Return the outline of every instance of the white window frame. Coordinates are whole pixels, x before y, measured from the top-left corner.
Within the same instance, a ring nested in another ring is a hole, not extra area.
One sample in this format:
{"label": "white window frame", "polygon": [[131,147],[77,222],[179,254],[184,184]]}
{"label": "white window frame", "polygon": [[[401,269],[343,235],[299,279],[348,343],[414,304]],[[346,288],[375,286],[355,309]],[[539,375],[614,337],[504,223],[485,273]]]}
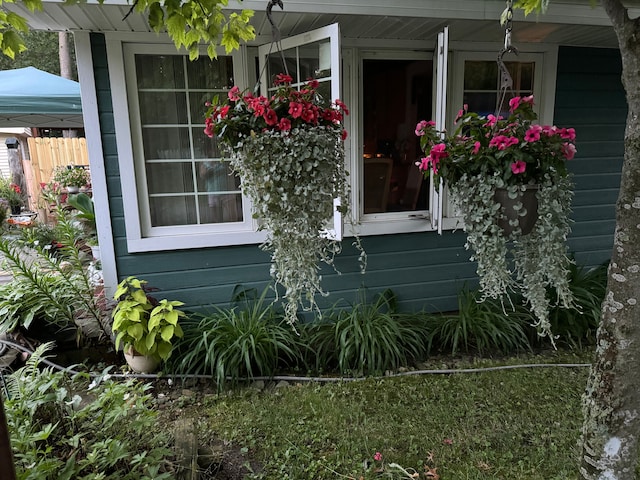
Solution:
{"label": "white window frame", "polygon": [[[517,55],[510,53],[503,57],[504,61],[534,62],[534,88],[533,92],[535,104],[534,109],[538,114],[540,124],[551,124],[553,120],[553,114],[555,102],[555,91],[558,47],[554,45],[539,44],[537,45],[526,45],[520,48]],[[464,65],[466,60],[477,61],[496,61],[501,45],[472,46],[468,44],[453,44],[450,58],[449,107],[447,113],[447,123],[449,131],[454,128],[454,120],[457,113],[463,105],[464,83]],[[442,216],[442,229],[448,230],[462,228],[463,220],[454,209],[448,197],[448,189],[444,189]],[[509,101],[509,92],[505,100]]]}
{"label": "white window frame", "polygon": [[[261,90],[263,95],[269,96],[268,91],[274,87],[269,84],[270,76],[267,66],[267,57],[271,55],[279,55],[279,51],[284,51],[322,40],[328,40],[330,51],[330,64],[331,76],[321,81],[330,82],[331,90],[331,101],[341,98],[341,86],[342,74],[341,63],[340,31],[338,22],[327,26],[285,38],[276,44],[270,43],[261,45],[258,50],[259,60],[259,70],[262,74],[261,80]],[[344,222],[343,215],[339,208],[344,200],[336,197],[333,202],[334,206],[333,222],[321,233],[332,240],[342,240],[344,232]],[[349,150],[345,144],[345,163],[347,161]],[[307,80],[299,78],[298,85],[302,84]]]}
{"label": "white window frame", "polygon": [[[106,38],[117,145],[128,252],[156,251],[260,243],[266,239],[266,232],[257,231],[258,225],[251,215],[251,205],[248,198],[243,196],[243,222],[178,226],[150,227],[146,179],[142,151],[141,128],[138,109],[137,88],[135,81],[134,56],[137,52],[163,55],[188,55],[187,51],[177,52],[174,45],[166,42],[154,42],[151,37],[141,39],[140,35],[107,34]],[[230,54],[234,63],[234,77],[236,84],[243,90],[247,84],[247,68],[245,48]],[[219,50],[218,55],[225,55],[224,50]],[[204,46],[201,54],[207,54]]]}
{"label": "white window frame", "polygon": [[[362,209],[364,196],[363,187],[363,134],[362,91],[361,87],[362,63],[365,59],[420,60],[433,61],[433,88],[437,86],[437,54],[438,43],[436,35],[432,49],[426,45],[423,50],[409,50],[405,48],[395,48],[392,42],[387,49],[374,49],[366,48],[357,49],[354,54],[348,56],[355,58],[356,65],[350,65],[345,62],[345,71],[353,72],[351,82],[344,82],[350,86],[350,90],[346,96],[348,105],[350,106],[357,133],[352,139],[354,147],[351,161],[353,201],[352,210],[356,219],[356,224],[351,226],[351,232],[363,236],[435,231],[431,221],[433,208],[431,204],[429,210],[375,213],[363,214]],[[429,185],[428,195],[433,203],[433,186]],[[448,88],[448,79],[443,79],[442,85]],[[357,98],[353,98],[352,90],[358,91]],[[436,99],[434,94],[434,111]],[[446,220],[444,225],[449,228]]]}
{"label": "white window frame", "polygon": [[[404,51],[394,49],[391,43],[387,49],[354,48],[343,58],[354,58],[353,65],[345,64],[345,72],[354,72],[345,83],[348,89],[345,98],[357,117],[353,119],[357,127],[357,134],[353,140],[355,146],[351,160],[352,188],[355,193],[352,208],[354,212],[358,212],[357,222],[351,230],[361,236],[451,230],[459,229],[463,225],[461,217],[457,216],[449,201],[446,187],[440,200],[437,200],[436,187],[431,181],[429,194],[431,202],[429,211],[379,213],[361,214],[362,194],[361,190],[363,171],[361,159],[363,155],[362,145],[363,131],[362,113],[360,108],[352,108],[359,106],[361,101],[360,80],[362,73],[362,60],[368,58],[431,59],[433,55],[434,66],[434,90],[437,82],[437,58],[434,54],[438,46],[437,42],[432,50],[425,46],[424,50]],[[543,44],[528,44],[519,49],[519,55],[510,54],[503,59],[507,61],[535,61],[534,84],[534,94],[540,123],[551,124],[553,120],[558,46]],[[451,131],[455,116],[463,103],[464,61],[469,60],[486,60],[495,61],[502,45],[491,43],[480,43],[450,42],[449,47],[448,70],[445,84],[447,97],[446,116],[447,130]],[[439,220],[431,217],[439,212],[434,208],[434,196],[438,202],[442,201],[441,216]],[[353,98],[352,91],[358,91],[358,98]]]}

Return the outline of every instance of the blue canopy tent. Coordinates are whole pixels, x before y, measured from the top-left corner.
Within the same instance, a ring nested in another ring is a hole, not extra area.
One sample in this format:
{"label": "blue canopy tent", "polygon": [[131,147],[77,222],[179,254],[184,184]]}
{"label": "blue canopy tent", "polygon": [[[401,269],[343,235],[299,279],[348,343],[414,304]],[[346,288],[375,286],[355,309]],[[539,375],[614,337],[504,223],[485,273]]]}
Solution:
{"label": "blue canopy tent", "polygon": [[27,127],[73,129],[83,128],[80,88],[79,83],[37,69],[32,66],[20,69],[0,71],[0,127]]}

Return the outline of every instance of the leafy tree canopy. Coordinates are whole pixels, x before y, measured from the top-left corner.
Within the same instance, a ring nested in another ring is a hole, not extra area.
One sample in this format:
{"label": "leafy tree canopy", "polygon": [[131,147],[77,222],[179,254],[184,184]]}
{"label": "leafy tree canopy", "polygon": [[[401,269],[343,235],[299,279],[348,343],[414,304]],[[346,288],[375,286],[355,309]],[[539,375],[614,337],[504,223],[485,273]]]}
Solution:
{"label": "leafy tree canopy", "polygon": [[[151,27],[157,32],[166,31],[178,49],[185,47],[191,59],[195,59],[199,54],[199,43],[208,44],[207,53],[212,58],[216,58],[216,45],[223,45],[227,53],[240,46],[240,42],[255,38],[255,29],[248,23],[254,14],[251,10],[229,13],[223,11],[223,7],[228,6],[229,0],[133,0],[131,11],[146,16]],[[42,10],[42,0],[0,0],[0,51],[12,59],[27,48],[23,36],[29,29],[26,20],[19,15],[2,8],[3,4],[22,2],[31,11]],[[64,0],[66,5],[86,3],[86,0]],[[101,5],[105,0],[98,0]]]}

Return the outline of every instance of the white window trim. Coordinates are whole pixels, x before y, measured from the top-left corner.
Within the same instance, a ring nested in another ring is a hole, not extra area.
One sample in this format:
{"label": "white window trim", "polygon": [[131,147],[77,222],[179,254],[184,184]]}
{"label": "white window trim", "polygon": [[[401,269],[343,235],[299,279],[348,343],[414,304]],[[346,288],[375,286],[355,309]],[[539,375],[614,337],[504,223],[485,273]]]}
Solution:
{"label": "white window trim", "polygon": [[[127,89],[127,76],[125,70],[130,55],[147,50],[151,53],[176,54],[175,46],[168,42],[168,37],[112,34],[106,34],[107,55],[114,112],[114,116],[126,234],[128,252],[157,251],[261,243],[266,239],[266,232],[257,230],[257,222],[251,218],[249,200],[243,196],[245,222],[236,223],[181,226],[169,227],[152,227],[147,233],[143,229],[145,211],[147,200],[141,201],[142,196],[146,194],[146,185],[143,178],[136,176],[136,161],[139,149],[133,142],[141,142],[137,108],[129,108],[129,102],[137,102],[137,91],[135,87]],[[234,60],[234,76],[237,84],[242,90],[246,85],[247,66],[245,48],[231,54]],[[219,54],[224,55],[222,49]],[[204,47],[202,53],[206,54]]]}
{"label": "white window trim", "polygon": [[[364,215],[360,213],[362,194],[359,187],[363,175],[362,166],[362,127],[360,105],[360,98],[354,98],[353,91],[359,91],[359,79],[361,75],[361,63],[363,58],[418,58],[431,59],[435,43],[432,47],[425,45],[424,50],[409,52],[394,51],[391,44],[387,49],[351,48],[347,54],[343,50],[344,70],[347,77],[344,82],[345,100],[352,110],[353,152],[350,159],[351,167],[353,196],[352,209],[357,219],[356,224],[350,226],[350,232],[362,236],[436,231],[430,223],[430,211],[381,213]],[[539,121],[545,125],[553,122],[558,49],[557,45],[543,44],[526,44],[519,47],[519,56],[511,55],[504,60],[535,61],[534,92]],[[447,80],[447,125],[451,128],[455,116],[462,105],[464,60],[495,60],[502,45],[495,43],[482,43],[450,42],[449,47],[449,64]],[[455,215],[448,199],[446,187],[443,198],[443,215],[441,221],[441,230],[453,230],[462,228],[462,218]]]}

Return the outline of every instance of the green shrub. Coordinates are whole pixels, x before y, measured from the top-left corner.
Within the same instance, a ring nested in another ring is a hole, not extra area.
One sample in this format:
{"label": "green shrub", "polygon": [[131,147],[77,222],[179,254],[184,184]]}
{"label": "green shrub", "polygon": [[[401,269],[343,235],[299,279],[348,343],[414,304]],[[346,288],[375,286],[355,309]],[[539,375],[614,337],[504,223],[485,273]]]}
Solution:
{"label": "green shrub", "polygon": [[7,377],[7,389],[10,395],[5,401],[7,419],[16,467],[17,479],[22,480],[64,480],[79,479],[144,480],[173,478],[168,435],[156,427],[156,413],[150,406],[149,386],[130,380],[123,382],[109,381],[107,374],[89,384],[87,375],[79,375],[70,380],[63,372],[54,372],[48,368],[40,369],[38,364],[49,345],[43,345],[29,360],[26,366]]}
{"label": "green shrub", "polygon": [[348,310],[336,311],[327,315],[327,320],[309,325],[304,330],[309,346],[316,356],[316,367],[336,366],[340,372],[358,375],[374,375],[406,365],[413,360],[423,358],[426,354],[426,345],[424,337],[421,333],[425,328],[415,323],[416,316],[400,315],[396,313],[396,297],[390,289],[378,294],[372,304],[368,303],[364,293],[360,292],[360,302],[351,306]]}
{"label": "green shrub", "polygon": [[506,353],[530,349],[530,345],[525,327],[532,317],[523,307],[516,307],[507,313],[504,305],[498,300],[486,299],[482,302],[478,300],[478,292],[463,288],[458,295],[459,311],[454,314],[448,314],[433,316],[429,330],[429,347],[430,351],[434,346],[445,353],[455,354],[462,350],[466,353],[473,351],[480,354],[493,352]]}
{"label": "green shrub", "polygon": [[[575,308],[568,309],[557,306],[550,311],[550,320],[553,334],[559,336],[558,341],[572,347],[582,347],[583,343],[592,344],[595,340],[595,334],[601,318],[601,308],[606,292],[608,262],[590,269],[572,264],[570,271],[570,288],[575,301]],[[552,291],[550,295],[556,295]]]}
{"label": "green shrub", "polygon": [[34,256],[33,251],[26,250],[18,244],[0,238],[0,251],[13,275],[13,280],[9,283],[0,286],[0,332],[12,331],[19,327],[29,328],[34,319],[39,319],[58,329],[75,330],[79,340],[82,336],[83,332],[75,320],[81,316],[87,320],[84,332],[98,335],[103,329],[102,314],[87,272],[83,269],[79,251],[72,246],[64,247],[67,259],[64,263],[55,258],[43,253]]}
{"label": "green shrub", "polygon": [[239,379],[273,375],[280,365],[296,366],[300,361],[300,353],[301,345],[293,328],[276,313],[271,302],[266,302],[266,288],[258,299],[248,289],[234,295],[234,305],[227,309],[216,307],[214,312],[209,314],[192,314],[182,322],[184,337],[176,343],[176,354],[168,368],[180,373],[207,374],[213,375],[220,390],[228,379],[235,383]]}

